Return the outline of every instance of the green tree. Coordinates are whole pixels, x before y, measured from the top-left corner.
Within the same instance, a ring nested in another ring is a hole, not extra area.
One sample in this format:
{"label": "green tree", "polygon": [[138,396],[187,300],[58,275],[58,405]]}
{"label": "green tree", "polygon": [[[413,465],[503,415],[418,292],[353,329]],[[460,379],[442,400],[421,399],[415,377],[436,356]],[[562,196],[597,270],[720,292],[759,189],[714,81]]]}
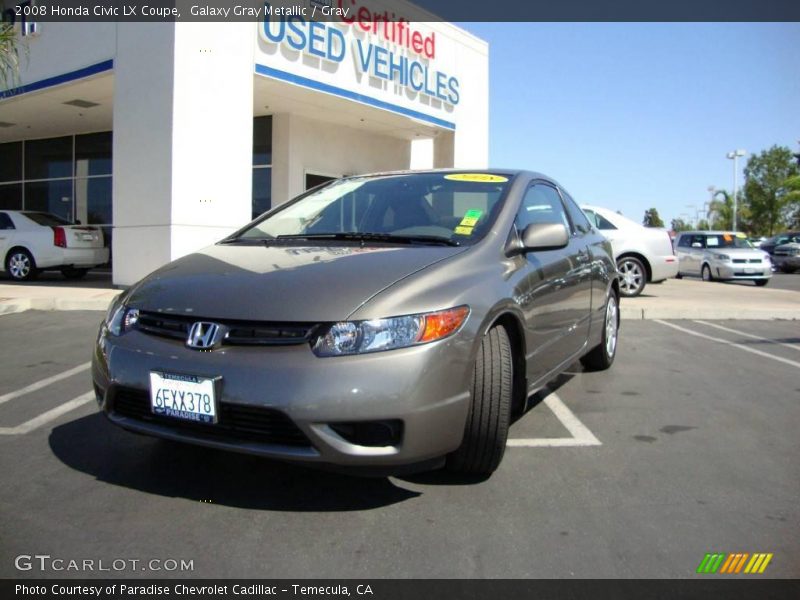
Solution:
{"label": "green tree", "polygon": [[651,208],[645,211],[643,221],[643,226],[648,227],[660,228],[664,227],[664,223],[659,214],[656,208]]}
{"label": "green tree", "polygon": [[733,198],[732,194],[724,190],[719,190],[714,195],[712,200],[709,205],[707,216],[713,230],[729,230],[732,228],[733,216]]}
{"label": "green tree", "polygon": [[699,220],[697,225],[697,229],[701,231],[707,231],[711,229],[709,225],[709,223],[706,219],[703,219]]}
{"label": "green tree", "polygon": [[671,227],[673,231],[678,232],[685,231],[689,231],[693,229],[691,225],[683,220],[682,218],[676,218],[671,220]]}
{"label": "green tree", "polygon": [[750,157],[745,168],[745,193],[750,209],[752,229],[757,232],[771,236],[788,224],[795,206],[791,189],[787,188],[787,182],[800,173],[789,148],[775,145],[770,148]]}
{"label": "green tree", "polygon": [[0,22],[0,90],[8,89],[18,80],[20,60],[20,47],[18,41],[18,37],[12,25],[5,22]]}
{"label": "green tree", "polygon": [[795,175],[788,178],[785,182],[784,186],[787,191],[786,198],[789,209],[789,227],[793,229],[800,228],[800,175]]}

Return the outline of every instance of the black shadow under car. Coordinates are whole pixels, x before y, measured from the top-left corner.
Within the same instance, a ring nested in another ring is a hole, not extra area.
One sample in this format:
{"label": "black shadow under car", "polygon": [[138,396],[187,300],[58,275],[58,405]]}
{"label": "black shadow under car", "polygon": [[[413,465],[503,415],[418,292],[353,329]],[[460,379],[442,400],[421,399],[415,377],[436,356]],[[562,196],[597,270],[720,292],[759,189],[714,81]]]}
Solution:
{"label": "black shadow under car", "polygon": [[123,293],[111,306],[98,336],[92,370],[98,402],[109,419],[125,429],[154,436],[305,463],[396,472],[447,465],[452,471],[485,476],[497,469],[504,452],[511,415],[528,397],[580,357],[586,369],[608,369],[616,354],[619,317],[618,275],[609,242],[592,227],[577,205],[556,182],[538,173],[500,170],[463,172],[450,170],[356,176],[330,182],[272,210],[219,243],[163,266]]}

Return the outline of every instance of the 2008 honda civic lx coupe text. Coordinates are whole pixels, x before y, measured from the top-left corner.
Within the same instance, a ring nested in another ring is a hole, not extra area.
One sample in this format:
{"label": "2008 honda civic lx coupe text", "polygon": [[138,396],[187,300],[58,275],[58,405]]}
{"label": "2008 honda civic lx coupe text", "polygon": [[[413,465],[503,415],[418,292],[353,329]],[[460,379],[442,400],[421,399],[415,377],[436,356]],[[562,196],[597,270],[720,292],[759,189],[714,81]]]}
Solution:
{"label": "2008 honda civic lx coupe text", "polygon": [[609,242],[595,230],[569,195],[552,178],[526,171],[433,171],[348,177],[330,182],[270,211],[217,244],[167,264],[127,290],[111,306],[99,332],[92,368],[98,403],[109,419],[125,429],[154,436],[286,460],[380,472],[398,472],[441,467],[473,475],[488,475],[497,468],[503,456],[511,417],[533,393],[579,358],[588,370],[608,369],[616,355],[619,319],[617,270]]}

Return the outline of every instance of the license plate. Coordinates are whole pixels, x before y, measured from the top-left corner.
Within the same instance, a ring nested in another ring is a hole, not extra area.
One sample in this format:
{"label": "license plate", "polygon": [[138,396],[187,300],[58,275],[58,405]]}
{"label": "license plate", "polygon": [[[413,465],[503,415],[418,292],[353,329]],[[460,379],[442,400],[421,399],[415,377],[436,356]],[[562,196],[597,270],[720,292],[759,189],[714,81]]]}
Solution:
{"label": "license plate", "polygon": [[83,241],[93,241],[94,239],[94,235],[90,233],[84,233],[80,234],[80,239]]}
{"label": "license plate", "polygon": [[215,391],[215,379],[184,375],[155,372],[150,372],[151,409],[154,414],[179,419],[205,423],[217,423],[217,403]]}
{"label": "license plate", "polygon": [[746,268],[745,271],[745,273],[749,274],[753,274],[757,272],[757,269],[753,268]]}

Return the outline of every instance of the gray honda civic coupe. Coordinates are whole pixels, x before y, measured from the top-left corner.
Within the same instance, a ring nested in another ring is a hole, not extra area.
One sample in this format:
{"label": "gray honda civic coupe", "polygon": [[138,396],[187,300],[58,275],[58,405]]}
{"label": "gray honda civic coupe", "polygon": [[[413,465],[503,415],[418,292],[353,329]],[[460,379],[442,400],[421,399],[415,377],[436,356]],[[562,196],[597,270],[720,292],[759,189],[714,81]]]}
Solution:
{"label": "gray honda civic coupe", "polygon": [[364,472],[397,473],[440,468],[477,476],[489,476],[502,461],[512,415],[521,414],[530,396],[579,359],[587,370],[608,369],[616,356],[619,320],[619,281],[611,247],[558,182],[536,172],[434,170],[347,177],[329,182],[275,208],[218,243],[163,266],[121,294],[111,306],[99,332],[91,367],[99,407],[114,424],[141,434],[295,462]]}

